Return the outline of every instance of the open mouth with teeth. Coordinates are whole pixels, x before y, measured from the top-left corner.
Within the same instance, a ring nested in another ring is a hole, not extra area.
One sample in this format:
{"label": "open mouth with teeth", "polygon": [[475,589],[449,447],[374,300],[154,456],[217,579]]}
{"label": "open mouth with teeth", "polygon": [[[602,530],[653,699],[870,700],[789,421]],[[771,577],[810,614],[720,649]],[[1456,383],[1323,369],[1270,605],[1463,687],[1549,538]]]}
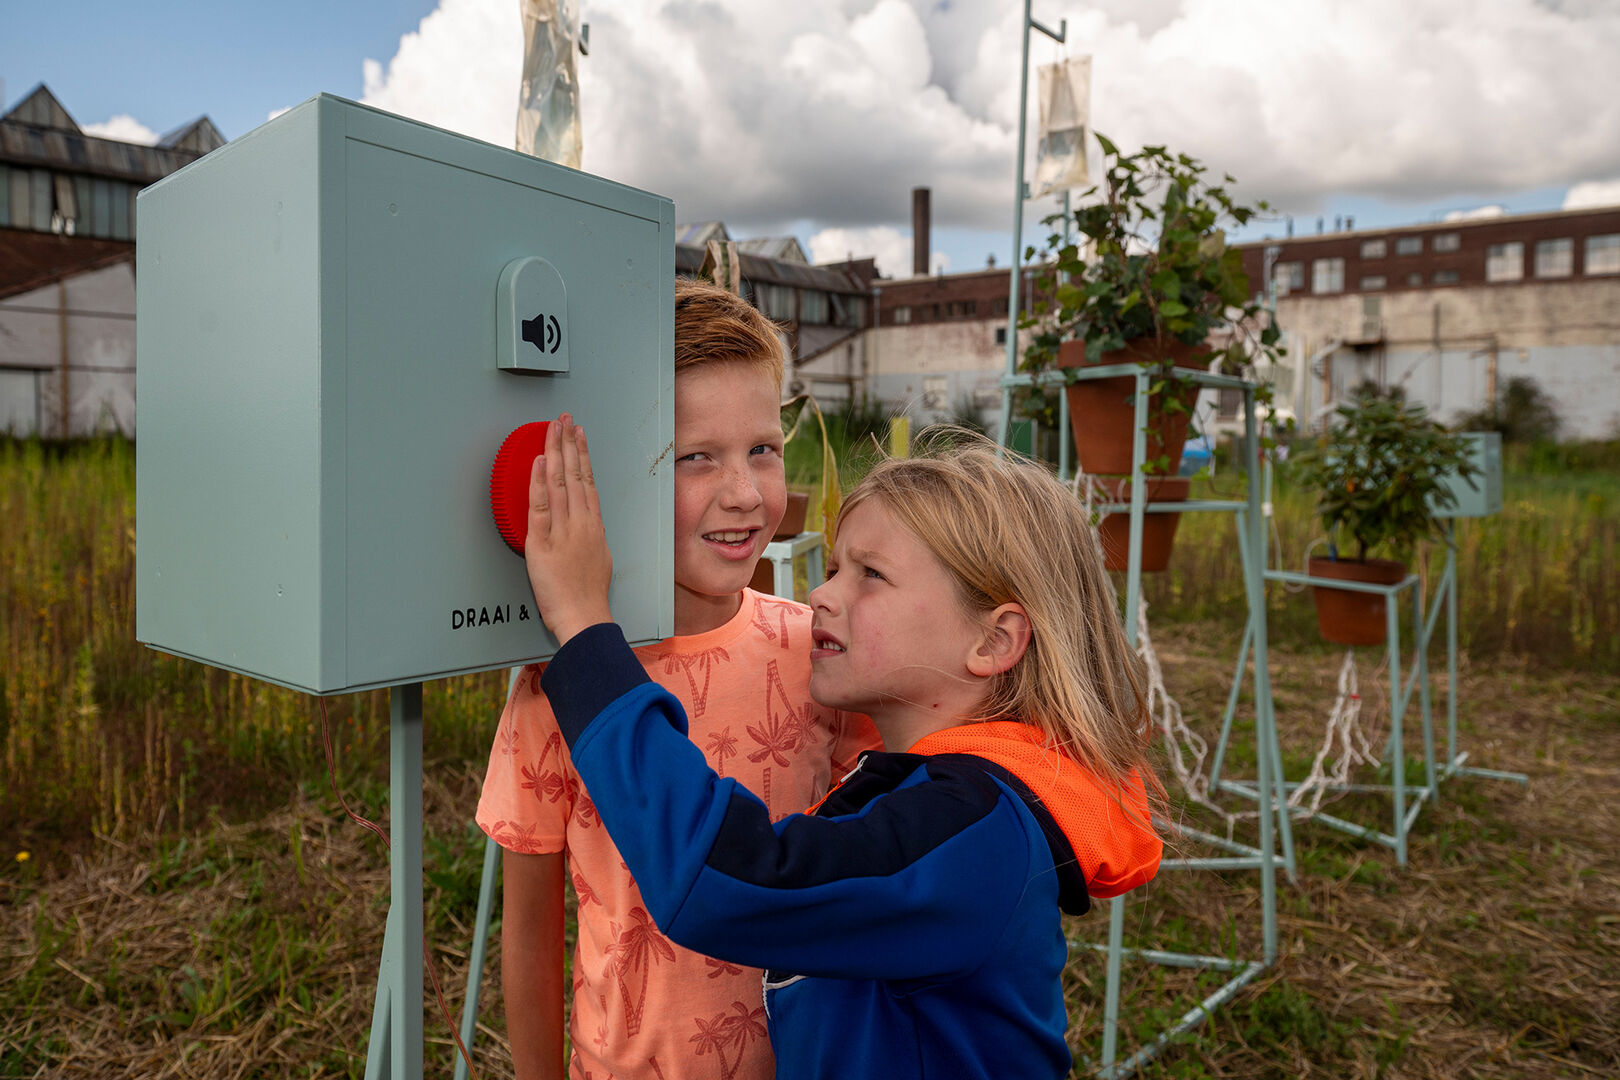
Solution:
{"label": "open mouth with teeth", "polygon": [[702,539],[721,554],[731,558],[742,558],[752,554],[757,529],[739,529],[737,530],[718,530],[702,534]]}
{"label": "open mouth with teeth", "polygon": [[812,630],[812,643],[811,658],[815,659],[842,654],[846,652],[846,647],[825,631]]}

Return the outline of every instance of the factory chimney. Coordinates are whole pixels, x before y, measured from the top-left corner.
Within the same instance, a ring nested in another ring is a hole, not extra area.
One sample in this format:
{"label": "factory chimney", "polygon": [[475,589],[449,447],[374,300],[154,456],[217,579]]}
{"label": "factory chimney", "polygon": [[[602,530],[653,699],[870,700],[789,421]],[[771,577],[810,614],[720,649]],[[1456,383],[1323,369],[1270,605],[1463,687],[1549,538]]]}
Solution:
{"label": "factory chimney", "polygon": [[912,193],[912,225],[914,253],[913,266],[913,276],[928,276],[931,250],[930,223],[930,189],[926,187],[916,187]]}

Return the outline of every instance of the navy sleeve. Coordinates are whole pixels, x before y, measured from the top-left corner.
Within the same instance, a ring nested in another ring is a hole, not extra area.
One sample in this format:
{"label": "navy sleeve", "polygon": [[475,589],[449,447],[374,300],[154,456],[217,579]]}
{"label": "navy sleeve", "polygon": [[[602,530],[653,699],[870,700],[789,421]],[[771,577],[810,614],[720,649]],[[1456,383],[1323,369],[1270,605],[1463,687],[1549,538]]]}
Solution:
{"label": "navy sleeve", "polygon": [[985,961],[1026,887],[1040,868],[1033,865],[1049,850],[1039,828],[1006,789],[982,771],[925,763],[908,783],[846,818],[791,816],[773,825],[762,802],[733,780],[716,776],[686,735],[680,703],[637,668],[634,680],[618,651],[635,663],[620,634],[615,646],[606,631],[593,626],[560,651],[543,676],[560,724],[570,741],[573,762],[660,928],[677,943],[720,959],[803,974],[856,978],[924,978],[966,973]]}

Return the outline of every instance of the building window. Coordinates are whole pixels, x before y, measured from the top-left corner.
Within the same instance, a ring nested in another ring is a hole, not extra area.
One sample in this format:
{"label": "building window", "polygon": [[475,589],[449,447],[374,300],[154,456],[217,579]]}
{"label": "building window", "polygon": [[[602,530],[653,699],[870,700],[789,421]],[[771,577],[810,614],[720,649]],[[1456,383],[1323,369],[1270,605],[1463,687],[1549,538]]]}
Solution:
{"label": "building window", "polygon": [[1005,316],[1008,311],[1008,302],[1007,298],[998,298],[992,302],[992,314],[995,316]]}
{"label": "building window", "polygon": [[1274,280],[1278,292],[1285,295],[1290,292],[1303,290],[1305,286],[1305,274],[1303,262],[1278,263],[1274,269]]}
{"label": "building window", "polygon": [[1589,275],[1620,274],[1620,233],[1587,237],[1585,244],[1584,272]]}
{"label": "building window", "polygon": [[1397,239],[1396,246],[1396,255],[1401,256],[1407,256],[1421,254],[1423,249],[1423,238],[1419,236],[1407,236]]}
{"label": "building window", "polygon": [[949,381],[948,377],[943,375],[936,376],[930,375],[923,378],[923,390],[921,404],[922,408],[936,411],[945,409],[948,405]]}
{"label": "building window", "polygon": [[912,312],[910,306],[899,306],[894,309],[893,316],[893,322],[898,325],[910,324]]}
{"label": "building window", "polygon": [[1408,287],[1420,287],[1423,283],[1423,275],[1419,272],[1412,272],[1407,274],[1406,279],[1406,283]]}
{"label": "building window", "polygon": [[1362,241],[1359,255],[1363,259],[1375,259],[1384,258],[1387,253],[1387,242],[1383,239]]}
{"label": "building window", "polygon": [[1318,294],[1342,292],[1344,285],[1344,259],[1340,258],[1314,259],[1312,270],[1312,292]]}
{"label": "building window", "polygon": [[827,293],[819,290],[800,290],[799,295],[799,322],[809,324],[826,324],[828,320],[829,306]]}
{"label": "building window", "polygon": [[1454,285],[1458,284],[1459,280],[1459,273],[1455,270],[1442,270],[1434,273],[1432,279],[1433,284],[1437,286]]}
{"label": "building window", "polygon": [[1535,276],[1539,278],[1568,277],[1573,273],[1573,241],[1570,237],[1537,241],[1535,248]]}
{"label": "building window", "polygon": [[1432,252],[1452,252],[1460,250],[1460,234],[1455,232],[1435,234],[1431,241]]}
{"label": "building window", "polygon": [[994,332],[994,341],[997,346],[1005,346],[1007,337],[1007,328],[1004,326],[997,326]]}
{"label": "building window", "polygon": [[1487,247],[1486,280],[1492,282],[1517,281],[1523,279],[1523,242],[1513,241],[1500,244],[1492,244]]}
{"label": "building window", "polygon": [[1382,275],[1363,276],[1360,281],[1360,289],[1364,291],[1372,291],[1385,289],[1387,284],[1386,277]]}
{"label": "building window", "polygon": [[782,321],[792,321],[795,317],[795,290],[788,286],[760,282],[756,282],[754,289],[754,302],[761,312],[770,318]]}

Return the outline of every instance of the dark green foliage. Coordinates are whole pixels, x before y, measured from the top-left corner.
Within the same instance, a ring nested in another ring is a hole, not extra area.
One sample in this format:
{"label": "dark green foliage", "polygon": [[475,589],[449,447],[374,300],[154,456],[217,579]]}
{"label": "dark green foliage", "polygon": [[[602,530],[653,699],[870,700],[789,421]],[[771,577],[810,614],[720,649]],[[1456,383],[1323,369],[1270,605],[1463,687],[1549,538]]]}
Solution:
{"label": "dark green foliage", "polygon": [[1554,441],[1560,426],[1560,420],[1551,400],[1530,376],[1516,376],[1508,380],[1495,401],[1480,411],[1468,414],[1459,419],[1458,428],[1470,431],[1492,431],[1500,433],[1504,443],[1540,443]]}
{"label": "dark green foliage", "polygon": [[[1084,340],[1089,363],[1140,338],[1201,347],[1217,329],[1233,329],[1230,341],[1213,350],[1218,370],[1237,374],[1281,356],[1280,333],[1251,286],[1240,252],[1226,245],[1225,227],[1245,225],[1266,203],[1251,207],[1237,203],[1228,191],[1231,175],[1214,184],[1198,160],[1152,145],[1127,155],[1099,134],[1105,165],[1104,183],[1085,192],[1071,217],[1082,241],[1071,241],[1057,227],[1061,214],[1045,219],[1054,229],[1045,246],[1052,258],[1039,275],[1033,309],[1019,324],[1033,332],[1021,369],[1033,373],[1053,368],[1061,341]],[[1026,416],[1049,411],[1048,392],[1035,386],[1020,405]],[[1155,362],[1167,380],[1175,381],[1168,361]]]}
{"label": "dark green foliage", "polygon": [[1431,420],[1422,406],[1404,404],[1403,397],[1384,395],[1365,387],[1357,389],[1350,403],[1335,409],[1336,420],[1325,436],[1300,452],[1294,463],[1299,483],[1317,493],[1317,512],[1332,537],[1342,528],[1357,544],[1356,558],[1363,560],[1375,549],[1383,548],[1403,560],[1420,540],[1437,538],[1441,531],[1433,507],[1451,505],[1455,500],[1441,480],[1453,471],[1470,480],[1476,474],[1465,441]]}

